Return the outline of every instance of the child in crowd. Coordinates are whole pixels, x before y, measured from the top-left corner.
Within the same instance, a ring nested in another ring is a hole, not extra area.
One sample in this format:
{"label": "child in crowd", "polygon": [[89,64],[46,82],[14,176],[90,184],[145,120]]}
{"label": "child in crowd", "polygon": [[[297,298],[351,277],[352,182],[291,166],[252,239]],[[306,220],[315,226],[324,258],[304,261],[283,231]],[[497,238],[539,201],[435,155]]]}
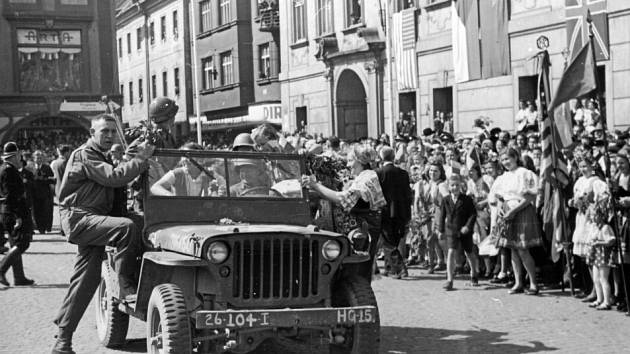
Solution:
{"label": "child in crowd", "polygon": [[463,183],[460,175],[454,174],[448,179],[448,186],[449,194],[443,198],[440,208],[439,218],[437,220],[437,229],[440,240],[445,240],[448,249],[447,256],[447,280],[443,287],[447,291],[453,289],[453,280],[456,257],[456,253],[459,248],[463,248],[469,263],[471,270],[471,286],[478,286],[478,260],[477,256],[473,251],[474,246],[473,241],[473,229],[476,219],[476,210],[475,205],[471,197],[461,192]]}
{"label": "child in crowd", "polygon": [[592,227],[589,236],[590,251],[586,261],[592,266],[593,281],[595,290],[598,298],[588,306],[598,309],[599,310],[610,310],[613,302],[609,280],[610,270],[615,262],[615,257],[614,246],[615,238],[614,233],[611,227],[607,222],[610,214],[610,196],[604,193],[589,209],[589,217],[592,221]]}

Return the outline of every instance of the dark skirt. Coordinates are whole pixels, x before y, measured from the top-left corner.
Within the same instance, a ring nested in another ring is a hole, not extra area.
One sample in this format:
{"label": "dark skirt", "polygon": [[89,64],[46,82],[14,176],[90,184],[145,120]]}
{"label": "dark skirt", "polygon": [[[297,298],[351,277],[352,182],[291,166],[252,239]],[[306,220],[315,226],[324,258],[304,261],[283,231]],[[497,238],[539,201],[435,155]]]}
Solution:
{"label": "dark skirt", "polygon": [[543,239],[541,233],[539,220],[534,206],[529,204],[524,208],[511,220],[506,222],[506,231],[498,241],[497,246],[513,249],[530,249],[530,248],[543,245]]}
{"label": "dark skirt", "polygon": [[598,267],[607,266],[611,267],[616,265],[618,255],[615,251],[615,247],[607,246],[592,246],[589,253],[587,257],[587,264]]}

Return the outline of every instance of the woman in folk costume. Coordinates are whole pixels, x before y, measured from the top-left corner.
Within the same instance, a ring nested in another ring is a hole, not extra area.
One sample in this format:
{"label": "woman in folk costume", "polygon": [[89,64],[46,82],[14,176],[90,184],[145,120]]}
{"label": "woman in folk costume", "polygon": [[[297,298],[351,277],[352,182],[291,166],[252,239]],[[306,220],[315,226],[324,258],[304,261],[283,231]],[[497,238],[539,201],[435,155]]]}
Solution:
{"label": "woman in folk costume", "polygon": [[[511,249],[512,264],[515,274],[515,284],[508,293],[512,294],[525,292],[529,295],[537,295],[539,290],[536,280],[535,262],[529,250],[531,248],[542,245],[543,241],[540,229],[540,225],[534,204],[538,189],[538,178],[535,173],[522,167],[517,150],[510,148],[501,153],[500,158],[506,171],[496,179],[488,196],[489,203],[497,205],[502,204],[499,215],[498,227],[502,229],[498,243],[499,246]],[[523,266],[530,280],[530,287],[525,290],[523,283]]]}
{"label": "woman in folk costume", "polygon": [[[339,224],[336,231],[347,234],[366,223],[371,240],[368,251],[373,262],[377,250],[377,244],[381,231],[381,210],[386,204],[377,174],[372,168],[376,158],[376,152],[372,149],[356,143],[349,151],[347,164],[354,178],[343,191],[336,191],[328,188],[316,180],[315,176],[302,176],[302,185],[318,193],[321,197],[339,205],[344,213],[338,209],[334,210],[335,223]],[[361,276],[371,280],[372,270],[372,262],[367,262],[358,265],[357,273]]]}
{"label": "woman in folk costume", "polygon": [[[469,172],[468,188],[468,193],[474,200],[477,210],[477,215],[475,225],[473,231],[473,240],[478,247],[481,243],[488,235],[490,224],[490,213],[487,198],[490,188],[482,178],[481,170],[478,164],[472,166]],[[484,263],[486,272],[484,277],[489,278],[492,270],[490,257],[486,256],[483,256]]]}
{"label": "woman in folk costume", "polygon": [[[587,214],[589,207],[594,203],[596,195],[600,195],[607,190],[606,183],[599,178],[595,173],[593,167],[593,160],[587,156],[582,156],[578,158],[578,168],[581,175],[574,184],[573,191],[573,197],[569,202],[569,206],[577,209],[575,221],[575,227],[572,238],[573,248],[573,254],[581,259],[585,263],[590,250],[589,238],[592,231],[592,223]],[[586,302],[594,301],[596,295],[594,286],[591,292],[584,300]],[[592,278],[592,269],[588,268]]]}

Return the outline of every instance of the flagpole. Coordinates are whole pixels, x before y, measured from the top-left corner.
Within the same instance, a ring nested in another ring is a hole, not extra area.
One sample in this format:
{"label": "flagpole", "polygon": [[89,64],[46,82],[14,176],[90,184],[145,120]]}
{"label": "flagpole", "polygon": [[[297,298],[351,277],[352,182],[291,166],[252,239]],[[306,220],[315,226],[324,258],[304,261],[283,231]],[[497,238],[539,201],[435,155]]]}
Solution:
{"label": "flagpole", "polygon": [[389,143],[392,148],[395,148],[394,140],[396,135],[396,112],[394,102],[395,94],[394,96],[393,77],[392,52],[392,28],[391,7],[390,0],[385,0],[386,23],[385,27],[386,33],[386,54],[387,58],[386,62],[388,67],[389,80],[388,81],[388,90],[390,101],[389,100],[390,108],[390,125],[389,129],[390,133],[390,139]]}
{"label": "flagpole", "polygon": [[[611,201],[613,210],[612,225],[615,235],[616,246],[619,253],[618,262],[619,260],[622,282],[625,296],[626,310],[626,315],[630,317],[630,303],[623,262],[622,250],[618,225],[617,213],[618,207],[616,199],[612,194],[612,187],[610,169],[610,155],[608,147],[608,140],[607,117],[600,115],[600,120],[602,124],[604,149],[605,172],[606,182],[611,194]],[[596,59],[594,41],[593,25],[591,15],[589,9],[587,16],[587,21],[589,25],[589,40],[591,48],[591,52],[595,73],[594,77],[596,86],[595,97],[598,107],[601,107],[598,90],[600,87],[599,79],[597,73]],[[600,109],[600,114],[603,113]]]}

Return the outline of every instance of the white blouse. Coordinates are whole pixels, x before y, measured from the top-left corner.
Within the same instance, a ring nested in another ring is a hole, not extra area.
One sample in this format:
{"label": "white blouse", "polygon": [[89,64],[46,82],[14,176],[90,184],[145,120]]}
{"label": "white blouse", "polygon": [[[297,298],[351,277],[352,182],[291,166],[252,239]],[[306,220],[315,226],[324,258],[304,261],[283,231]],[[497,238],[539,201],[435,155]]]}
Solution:
{"label": "white blouse", "polygon": [[524,199],[526,195],[535,196],[538,194],[538,176],[533,172],[522,167],[518,167],[514,170],[505,172],[501,175],[497,177],[491,188],[488,198],[489,203],[493,204],[497,202],[496,195],[500,194],[511,209],[520,203]]}

